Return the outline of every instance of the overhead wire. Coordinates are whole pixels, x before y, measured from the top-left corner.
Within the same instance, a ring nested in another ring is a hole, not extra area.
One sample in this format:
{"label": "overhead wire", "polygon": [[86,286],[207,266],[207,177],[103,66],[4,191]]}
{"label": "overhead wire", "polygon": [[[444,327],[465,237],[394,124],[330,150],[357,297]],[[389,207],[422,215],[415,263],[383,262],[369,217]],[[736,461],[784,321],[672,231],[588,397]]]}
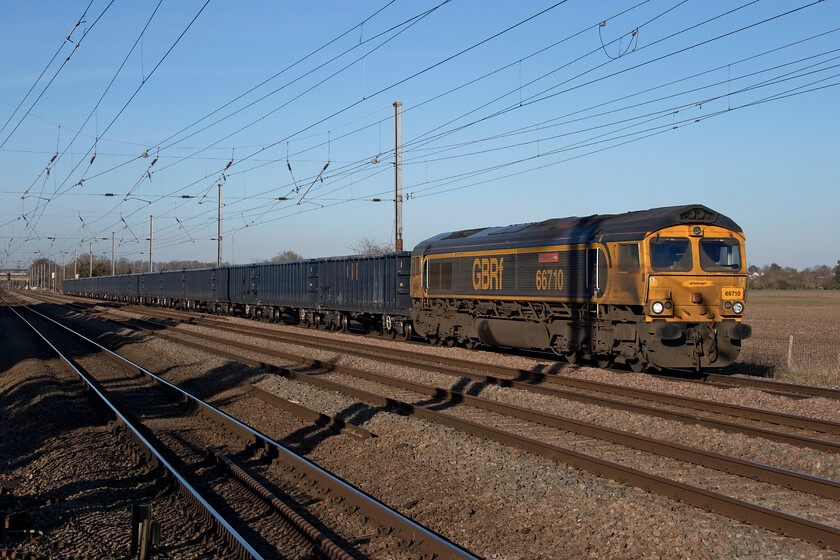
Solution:
{"label": "overhead wire", "polygon": [[[708,102],[705,100],[701,100],[701,102]],[[800,43],[798,42],[794,42],[796,43],[791,43],[793,44]],[[729,95],[733,95],[733,93],[729,93],[731,94],[727,94]],[[777,49],[772,49],[775,50]],[[831,52],[833,51],[828,51]],[[826,53],[821,53],[824,54]],[[753,87],[755,87],[754,85]],[[821,33],[821,35],[822,35],[822,34]],[[804,60],[804,59],[803,58],[803,60]],[[823,61],[823,63],[824,63],[824,62]],[[766,70],[765,69],[765,71],[766,71]],[[746,91],[746,90],[745,89],[745,91]],[[404,188],[405,188],[405,187],[404,186]]]}
{"label": "overhead wire", "polygon": [[[142,79],[140,84],[103,131],[101,135],[104,135],[109,130],[139,92],[143,86],[152,76],[184,36],[204,10],[211,0],[207,0],[199,10],[186,27],[165,53],[159,60],[149,74]],[[96,142],[73,168],[61,184],[56,189],[48,200],[51,201],[62,194],[59,191],[67,182],[72,175],[85,160],[90,153],[95,148]],[[42,217],[46,204],[41,208],[41,212],[38,216],[38,221]],[[131,49],[133,50],[136,47],[137,41]],[[143,31],[144,33],[148,26],[148,22]],[[121,70],[125,62],[123,60],[123,65],[119,66]],[[92,165],[93,159],[88,166]],[[155,12],[158,10],[156,6]],[[153,12],[152,17],[155,16]],[[150,17],[149,22],[152,21]],[[118,69],[117,74],[120,73]],[[108,87],[110,88],[110,83]]]}
{"label": "overhead wire", "polygon": [[[681,5],[685,3],[685,0],[684,0],[662,12],[653,18],[649,20],[643,24],[635,28],[637,30],[654,21],[660,18],[666,14],[672,11]],[[734,10],[730,10],[716,17],[691,27],[690,29],[698,26],[713,20],[724,16],[744,7],[759,1],[760,0],[752,0],[752,1]],[[412,143],[410,140],[409,142],[403,145],[408,147],[403,149],[411,149],[410,147]],[[686,31],[684,30],[680,32],[668,37],[672,37]],[[620,38],[613,40],[613,42],[620,40]],[[592,28],[595,26],[590,26],[587,30]],[[599,49],[595,49],[595,50],[591,52],[595,52]],[[583,58],[582,56],[578,58]],[[538,80],[540,79],[542,78],[538,78]]]}
{"label": "overhead wire", "polygon": [[[562,0],[514,24],[462,50],[395,83],[382,89],[368,97],[369,98],[380,94],[407,81],[443,64],[492,40],[538,17],[563,4],[567,0]],[[287,137],[272,144],[267,147],[244,158],[236,163],[240,163],[269,148],[310,129],[335,116],[342,113],[359,104],[364,99],[334,113],[330,116],[323,119]],[[196,181],[179,190],[183,190],[200,182]]]}
{"label": "overhead wire", "polygon": [[[580,35],[586,31],[594,28],[600,24],[596,23],[567,36],[562,39],[527,55],[515,61],[455,87],[447,91],[420,102],[404,110],[405,113],[416,110],[420,107],[437,100],[447,95],[476,83],[482,80],[490,77],[525,60],[532,58],[550,49],[558,46],[571,39]],[[347,133],[336,138],[338,140],[370,127],[380,125],[384,122],[389,121],[391,117],[388,117],[355,129]],[[627,8],[609,17],[611,19],[625,14],[649,2],[651,0],[644,0],[635,5]],[[323,145],[324,144],[317,144],[307,149],[298,151],[293,155],[299,155],[307,151]],[[245,170],[245,172],[254,170],[264,165],[258,165]],[[356,162],[352,165],[358,165],[366,163],[366,162]],[[276,160],[269,160],[266,164],[278,161]]]}
{"label": "overhead wire", "polygon": [[[210,2],[210,0],[206,0],[205,2],[172,44],[151,70],[148,75],[144,76],[140,83],[129,98],[122,107],[112,119],[102,133],[103,136],[113,125],[133,100],[142,88],[153,75],[189,30]],[[82,158],[78,164],[73,168],[61,184],[55,190],[51,198],[53,200],[63,194],[60,190],[67,182],[72,175],[90,153],[93,148],[92,146]],[[81,183],[76,183],[74,187]]]}
{"label": "overhead wire", "polygon": [[[438,9],[453,0],[444,0],[443,2],[419,15],[409,19],[397,26],[370,39],[377,38],[392,30],[399,29],[396,33],[364,54],[358,57],[331,74],[295,95],[291,98],[260,117],[242,126],[206,147],[193,153],[188,157],[194,157],[206,149],[211,148],[260,122],[308,94],[350,68],[374,52],[382,48],[395,38],[413,27]],[[316,70],[322,68],[327,64],[356,49],[360,45],[357,45],[336,56],[313,70],[294,80],[289,84],[297,82],[301,78],[309,75]],[[233,113],[237,113],[268,97],[287,86],[284,86]],[[288,140],[290,136],[261,149],[254,153],[259,153]],[[220,120],[194,133],[194,135],[224,120]],[[180,162],[175,162],[166,167],[170,167]],[[367,43],[368,39],[362,43]]]}
{"label": "overhead wire", "polygon": [[[780,99],[785,98],[787,98],[787,96],[800,95],[803,93],[808,93],[806,92],[792,92],[785,97],[779,97]],[[423,196],[432,196],[437,193],[431,192],[433,193],[423,194]],[[745,105],[737,107],[735,109],[742,108],[752,105]],[[457,186],[456,189],[459,188],[467,188],[467,186]],[[837,84],[826,85],[825,87],[832,87]],[[274,220],[268,220],[262,223],[267,223]],[[249,197],[242,200],[247,200],[248,198],[252,199],[255,197]],[[811,91],[816,91],[816,89],[812,89],[814,90],[808,90]],[[310,210],[314,210],[314,208],[312,209],[307,209],[307,211]],[[298,212],[294,212],[296,213],[300,213],[298,208]],[[603,148],[606,149],[610,149],[608,146],[607,148]],[[231,230],[234,231],[238,231],[236,230]],[[764,102],[768,102],[770,101],[766,101]],[[496,180],[498,179],[494,179],[492,180]],[[441,191],[439,192],[443,192],[445,191]],[[708,118],[710,117],[705,117]]]}
{"label": "overhead wire", "polygon": [[[159,0],[134,43],[129,50],[108,84],[88,114],[84,121],[66,147],[57,158],[59,162],[74,143],[90,120],[96,113],[105,97],[108,93],[143,37],[162,4],[163,0]],[[101,135],[97,134],[93,146],[107,132],[107,127]],[[89,150],[83,157],[71,173],[78,167],[90,152]],[[81,184],[84,180],[83,177],[77,184]],[[89,168],[92,163],[92,159]]]}
{"label": "overhead wire", "polygon": [[[187,139],[216,125],[265,100],[286,88],[311,75],[322,68],[360,47],[402,27],[409,28],[452,0],[444,0],[443,2],[390,28],[354,45],[270,92],[234,111],[193,133],[167,145],[162,146],[162,149],[168,149]],[[250,93],[262,85],[284,73],[298,64],[362,25],[384,9],[384,7],[377,12],[336,38],[312,52],[260,84],[226,104],[222,108],[226,107]],[[382,47],[390,41],[389,39],[361,57],[353,61],[340,70],[327,77],[326,79],[253,122],[238,130],[234,134],[240,132],[272,114],[303,95],[310,92],[316,87],[331,79],[366,56]],[[180,132],[164,140],[161,144],[165,144]],[[209,117],[205,116],[197,122]],[[212,145],[204,149],[212,149]],[[222,109],[215,110],[211,115]]]}
{"label": "overhead wire", "polygon": [[[644,27],[650,23],[660,18],[686,2],[683,0],[661,12],[654,17],[650,19],[644,23],[636,27],[637,30]],[[755,3],[760,0],[752,0],[752,1],[734,10],[730,10],[703,22],[694,25],[686,29],[692,29],[709,22],[724,16],[732,13],[737,10]],[[412,144],[417,140],[404,143],[404,152],[412,149]],[[685,31],[685,29],[673,34],[668,36],[668,38],[674,37],[680,34]],[[575,60],[579,60],[588,55],[598,51],[600,49],[595,49],[583,57],[579,57]],[[549,75],[557,71],[557,68],[551,72],[543,76]],[[560,68],[566,67],[569,64],[563,64]],[[532,83],[537,81],[543,77],[533,80]],[[594,27],[593,25],[586,28],[586,29],[590,29]],[[489,104],[487,104],[480,106],[479,109],[485,106]],[[502,96],[496,99],[502,99],[505,96]],[[612,42],[618,41],[617,39]],[[459,128],[455,130],[461,130]],[[602,66],[600,65],[595,68]]]}
{"label": "overhead wire", "polygon": [[[186,34],[210,2],[210,0],[206,0],[199,10],[172,44],[166,52],[158,61],[146,77],[145,75],[140,83],[122,107],[106,126],[101,135],[104,135],[110,129],[134,99],[145,84],[154,74]],[[77,164],[71,171],[55,192],[55,196],[60,196],[59,189],[63,187],[80,164]],[[80,162],[84,160],[90,153],[93,148],[92,146],[85,154]]]}
{"label": "overhead wire", "polygon": [[[720,35],[710,40],[695,44],[688,48],[679,50],[657,58],[653,61],[661,60],[674,54],[684,52],[689,49],[713,41],[767,22],[792,13],[815,4],[815,2],[799,8],[798,8],[741,28],[726,34]],[[754,0],[739,7],[734,10],[730,10],[720,15],[670,35],[666,38],[674,37],[682,33],[687,29],[692,29],[713,20],[747,6],[756,2],[758,0]],[[608,75],[586,83],[568,89],[559,93],[564,93],[583,86],[587,85],[618,75],[627,71],[622,69],[622,71]],[[404,154],[413,150],[412,145],[417,141],[410,141],[404,144]],[[450,134],[455,131],[463,130],[464,126],[447,131],[446,134]],[[650,61],[631,67],[630,69],[638,68],[648,64],[652,61]],[[467,126],[483,121],[491,117],[484,117],[484,118],[474,121]],[[508,110],[514,110],[520,107],[511,105]],[[490,116],[494,117],[501,113],[496,112]],[[576,75],[578,77],[586,72]],[[663,41],[660,38],[657,43]]]}
{"label": "overhead wire", "polygon": [[[365,100],[380,94],[409,80],[425,73],[494,39],[538,17],[563,4],[567,0],[562,0],[554,4],[478,42],[440,61],[394,83],[381,89],[377,92],[366,98],[337,111],[331,115],[322,119],[291,135],[257,151],[237,161],[234,165],[241,163],[274,146],[318,125],[333,117],[343,113]],[[194,182],[174,192],[179,192],[200,182],[200,180]]]}
{"label": "overhead wire", "polygon": [[[84,32],[82,36],[74,46],[69,55],[68,55],[38,96],[29,107],[25,113],[14,127],[0,144],[1,150],[30,113],[31,111],[40,100],[55,80],[61,71],[70,60],[72,56],[80,46],[82,42],[87,35],[96,25],[115,1],[111,0],[94,21]],[[88,8],[91,7],[89,3]]]}
{"label": "overhead wire", "polygon": [[[568,0],[562,0],[550,6],[472,45],[416,72],[400,79],[363,98],[356,101],[288,135],[237,161],[236,165],[240,165],[258,154],[285,142],[292,138],[317,126],[337,116],[346,112],[364,102],[411,80],[453,60],[458,57],[525,24],[559,6],[563,4]],[[200,182],[200,179],[183,188],[188,188]]]}
{"label": "overhead wire", "polygon": [[[789,97],[798,90],[840,76],[840,73],[826,78],[796,87],[781,93],[774,94],[760,100],[751,101],[735,107],[723,109],[713,113],[685,119],[672,123],[607,139],[594,137],[587,140],[553,150],[519,159],[501,163],[487,168],[441,178],[437,181],[442,183],[466,177],[474,177],[478,175],[515,165],[526,161],[545,157],[571,149],[589,146],[640,134],[644,134],[643,139],[651,135],[676,129],[686,125],[700,122],[707,119],[723,115],[730,111],[754,106],[763,103]],[[708,103],[752,90],[759,86],[751,86],[736,92],[727,93],[714,97],[687,104],[685,108]],[[471,184],[458,187],[454,187],[433,193],[449,192],[477,185]],[[562,163],[571,160],[563,160],[559,162],[551,163],[542,166],[526,170],[528,172],[549,167],[557,163]],[[836,85],[832,84],[828,86],[810,89],[799,93],[808,93]],[[417,190],[421,192],[431,190],[436,187],[432,186]],[[508,178],[513,175],[507,175],[500,178]],[[623,142],[618,145],[623,145],[628,142]],[[590,152],[585,155],[588,155],[596,152]],[[416,197],[423,196],[415,194]],[[836,65],[831,68],[839,67]]]}
{"label": "overhead wire", "polygon": [[305,61],[365,24],[381,13],[387,8],[396,2],[396,0],[390,0],[383,6],[379,8],[359,23],[348,29],[332,39],[293,62],[271,76],[207,114],[201,117],[185,127],[159,142],[157,145],[163,145],[196,125],[226,108]]}
{"label": "overhead wire", "polygon": [[[427,10],[426,13],[427,14],[438,8],[436,7],[429,10]],[[375,15],[390,4],[391,3],[387,4],[386,5],[386,6],[377,11],[374,15]],[[437,5],[439,6],[447,3],[452,0],[447,0],[441,4]],[[352,28],[347,32],[351,31],[356,28],[362,24],[359,24],[353,28]],[[406,21],[411,21],[412,19],[416,19],[420,16],[415,16],[415,17],[408,20]],[[367,18],[362,22],[363,23],[369,20],[371,16]],[[121,167],[127,164],[127,162],[123,164],[117,167]],[[321,49],[316,49],[317,50],[312,52],[314,53]],[[335,41],[331,41],[329,44]],[[304,59],[306,58],[308,57],[304,57]],[[206,148],[204,149],[208,149],[210,148]],[[276,74],[279,75],[279,74],[280,73]],[[422,13],[421,16],[423,15]],[[343,33],[342,36],[344,35]],[[251,88],[254,89],[256,88]]]}
{"label": "overhead wire", "polygon": [[[656,135],[679,129],[688,124],[693,124],[739,110],[769,102],[776,101],[803,94],[839,86],[840,81],[833,83],[797,92],[791,92],[784,95],[775,95],[762,100],[750,102],[743,105],[724,109],[713,114],[682,122],[680,126],[670,125],[656,129],[643,136],[630,139],[619,143],[581,154],[562,160],[548,163],[544,165],[527,169],[523,172],[533,172],[564,163],[600,152],[622,146],[634,142],[646,139]],[[486,184],[492,182],[510,178],[521,174],[522,170],[517,172],[497,177],[477,183],[450,187],[425,194],[415,194],[415,198],[433,196]],[[511,166],[517,162],[510,162]],[[533,156],[532,159],[542,156]]]}
{"label": "overhead wire", "polygon": [[0,129],[0,135],[5,130],[9,123],[38,84],[60,53],[71,39],[72,35],[75,31],[82,23],[94,0],[91,0],[81,15],[74,26],[64,39],[61,44],[28,91],[23,97],[19,103],[14,109],[6,121]]}
{"label": "overhead wire", "polygon": [[[403,165],[409,165],[420,160],[435,162],[481,154],[507,149],[520,147],[542,141],[547,141],[560,137],[610,125],[599,125],[589,128],[530,141],[519,142],[489,149],[432,159],[426,159],[431,155],[450,152],[454,149],[517,135],[527,134],[532,132],[538,127],[542,130],[600,117],[666,100],[722,85],[731,83],[815,58],[840,51],[838,48],[815,55],[732,78],[722,80],[675,93],[626,106],[565,121],[554,122],[558,119],[549,119],[528,127],[483,138],[467,141],[457,145],[438,146],[432,151],[413,157],[403,157]],[[631,118],[626,120],[646,117],[663,112],[667,113],[678,109],[678,107],[670,107],[662,110]],[[706,71],[677,81],[683,81],[711,71]],[[820,64],[840,58],[838,56],[815,64]],[[662,86],[673,85],[676,80]],[[579,113],[591,108],[574,112]],[[702,100],[694,103],[703,103]],[[606,103],[613,103],[614,100]]]}
{"label": "overhead wire", "polygon": [[[408,148],[467,128],[488,120],[523,108],[543,100],[535,100],[535,96],[544,94],[565,84],[569,83],[608,65],[614,63],[616,59],[609,59],[604,62],[593,66],[570,77],[551,87],[483,117],[462,125],[440,132],[432,137],[428,136],[438,130],[514,94],[518,90],[510,90],[472,110],[456,117],[438,127],[420,135],[406,142]],[[637,54],[650,47],[727,16],[756,3],[761,0],[751,0],[746,3],[698,23],[682,29],[634,50],[633,54]],[[586,53],[537,77],[524,86],[530,86],[602,50],[600,46]],[[555,96],[608,79],[626,72],[647,65],[643,64],[626,68],[621,71],[603,76],[586,83],[558,92]],[[682,5],[686,4],[684,0],[658,14],[653,18],[633,29],[641,29]],[[661,60],[682,51],[673,51],[669,54],[656,60]],[[620,39],[620,37],[606,45],[608,46]]]}
{"label": "overhead wire", "polygon": [[[332,44],[339,40],[366,23],[392,5],[397,0],[391,0],[360,22],[302,57],[271,76],[215,109],[196,120],[190,124],[153,145],[158,146],[164,145],[171,140],[210,117],[228,107],[264,85],[275,79]],[[136,156],[88,178],[93,179],[110,173],[128,165],[140,158],[140,156]],[[167,145],[165,149],[173,149],[177,143]],[[213,149],[212,147],[205,147],[202,151]],[[187,147],[183,149],[197,150],[193,147]],[[187,156],[180,159],[188,159],[193,156]]]}

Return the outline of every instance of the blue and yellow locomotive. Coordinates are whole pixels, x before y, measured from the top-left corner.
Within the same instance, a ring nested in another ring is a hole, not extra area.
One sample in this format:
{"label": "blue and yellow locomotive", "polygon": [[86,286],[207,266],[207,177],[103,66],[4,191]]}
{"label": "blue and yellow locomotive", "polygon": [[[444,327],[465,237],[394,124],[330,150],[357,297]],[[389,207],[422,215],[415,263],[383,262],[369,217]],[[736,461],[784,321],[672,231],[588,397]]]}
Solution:
{"label": "blue and yellow locomotive", "polygon": [[751,329],[741,322],[745,307],[746,279],[743,231],[730,219],[699,204],[609,215],[556,219],[535,223],[445,233],[418,244],[412,254],[411,292],[413,303],[410,315],[415,332],[430,339],[473,346],[479,343],[520,348],[550,349],[574,362],[581,357],[590,358],[605,366],[619,360],[637,371],[649,365],[667,368],[725,366],[736,359],[743,339],[750,337]]}

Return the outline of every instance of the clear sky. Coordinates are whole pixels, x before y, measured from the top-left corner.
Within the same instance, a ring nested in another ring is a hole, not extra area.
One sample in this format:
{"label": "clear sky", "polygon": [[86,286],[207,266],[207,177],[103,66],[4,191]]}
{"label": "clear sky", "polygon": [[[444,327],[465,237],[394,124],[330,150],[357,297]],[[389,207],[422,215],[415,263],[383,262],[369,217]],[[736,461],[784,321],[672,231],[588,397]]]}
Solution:
{"label": "clear sky", "polygon": [[117,239],[117,257],[148,260],[150,216],[154,215],[154,261],[216,259],[218,183],[223,183],[223,260],[238,263],[266,259],[289,248],[309,257],[349,254],[360,237],[386,242],[394,236],[394,101],[402,101],[404,236],[406,249],[442,231],[695,203],[702,203],[736,220],[746,232],[748,264],[794,266],[835,265],[840,255],[838,147],[840,83],[840,2],[674,0],[526,2],[459,0],[298,1],[88,0],[14,2],[0,2],[4,26],[0,69],[0,268],[24,267],[41,256],[70,260],[74,251],[110,255],[112,231]]}

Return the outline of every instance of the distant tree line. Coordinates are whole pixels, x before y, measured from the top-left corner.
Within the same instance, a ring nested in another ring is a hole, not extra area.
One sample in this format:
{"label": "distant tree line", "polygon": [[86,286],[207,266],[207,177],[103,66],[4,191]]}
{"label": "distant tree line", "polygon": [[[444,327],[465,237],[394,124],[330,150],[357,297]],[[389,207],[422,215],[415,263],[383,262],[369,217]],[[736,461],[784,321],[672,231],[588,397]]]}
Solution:
{"label": "distant tree line", "polygon": [[750,288],[759,290],[766,289],[786,290],[803,289],[840,289],[840,259],[834,269],[824,265],[806,268],[800,271],[790,267],[783,267],[775,263],[760,268],[754,265],[749,267],[748,284]]}

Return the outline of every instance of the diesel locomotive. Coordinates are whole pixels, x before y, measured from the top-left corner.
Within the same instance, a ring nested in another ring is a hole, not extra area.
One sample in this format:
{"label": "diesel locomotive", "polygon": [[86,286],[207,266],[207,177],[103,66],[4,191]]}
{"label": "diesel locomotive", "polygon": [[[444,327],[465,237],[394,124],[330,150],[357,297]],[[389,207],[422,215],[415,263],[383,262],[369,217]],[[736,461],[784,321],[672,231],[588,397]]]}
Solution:
{"label": "diesel locomotive", "polygon": [[65,281],[64,293],[136,302],[348,330],[352,324],[409,339],[419,336],[433,343],[471,347],[480,345],[549,350],[573,362],[586,358],[606,367],[620,361],[637,372],[647,368],[723,367],[736,360],[742,341],[751,335],[750,327],[742,322],[746,299],[746,272],[743,231],[734,221],[704,206],[688,205],[609,215],[566,218],[502,227],[481,228],[444,233],[419,243],[413,251],[371,256],[352,256],[71,280]]}
{"label": "diesel locomotive", "polygon": [[411,320],[416,333],[429,339],[455,341],[471,346],[479,343],[520,348],[549,349],[575,363],[582,356],[606,367],[619,360],[637,371],[649,366],[665,368],[726,366],[737,358],[742,340],[749,337],[752,329],[741,321],[745,309],[746,281],[743,231],[732,220],[702,205],[650,209],[622,214],[557,219],[505,227],[475,229],[445,233],[418,244],[412,254],[411,294],[412,300]]}

